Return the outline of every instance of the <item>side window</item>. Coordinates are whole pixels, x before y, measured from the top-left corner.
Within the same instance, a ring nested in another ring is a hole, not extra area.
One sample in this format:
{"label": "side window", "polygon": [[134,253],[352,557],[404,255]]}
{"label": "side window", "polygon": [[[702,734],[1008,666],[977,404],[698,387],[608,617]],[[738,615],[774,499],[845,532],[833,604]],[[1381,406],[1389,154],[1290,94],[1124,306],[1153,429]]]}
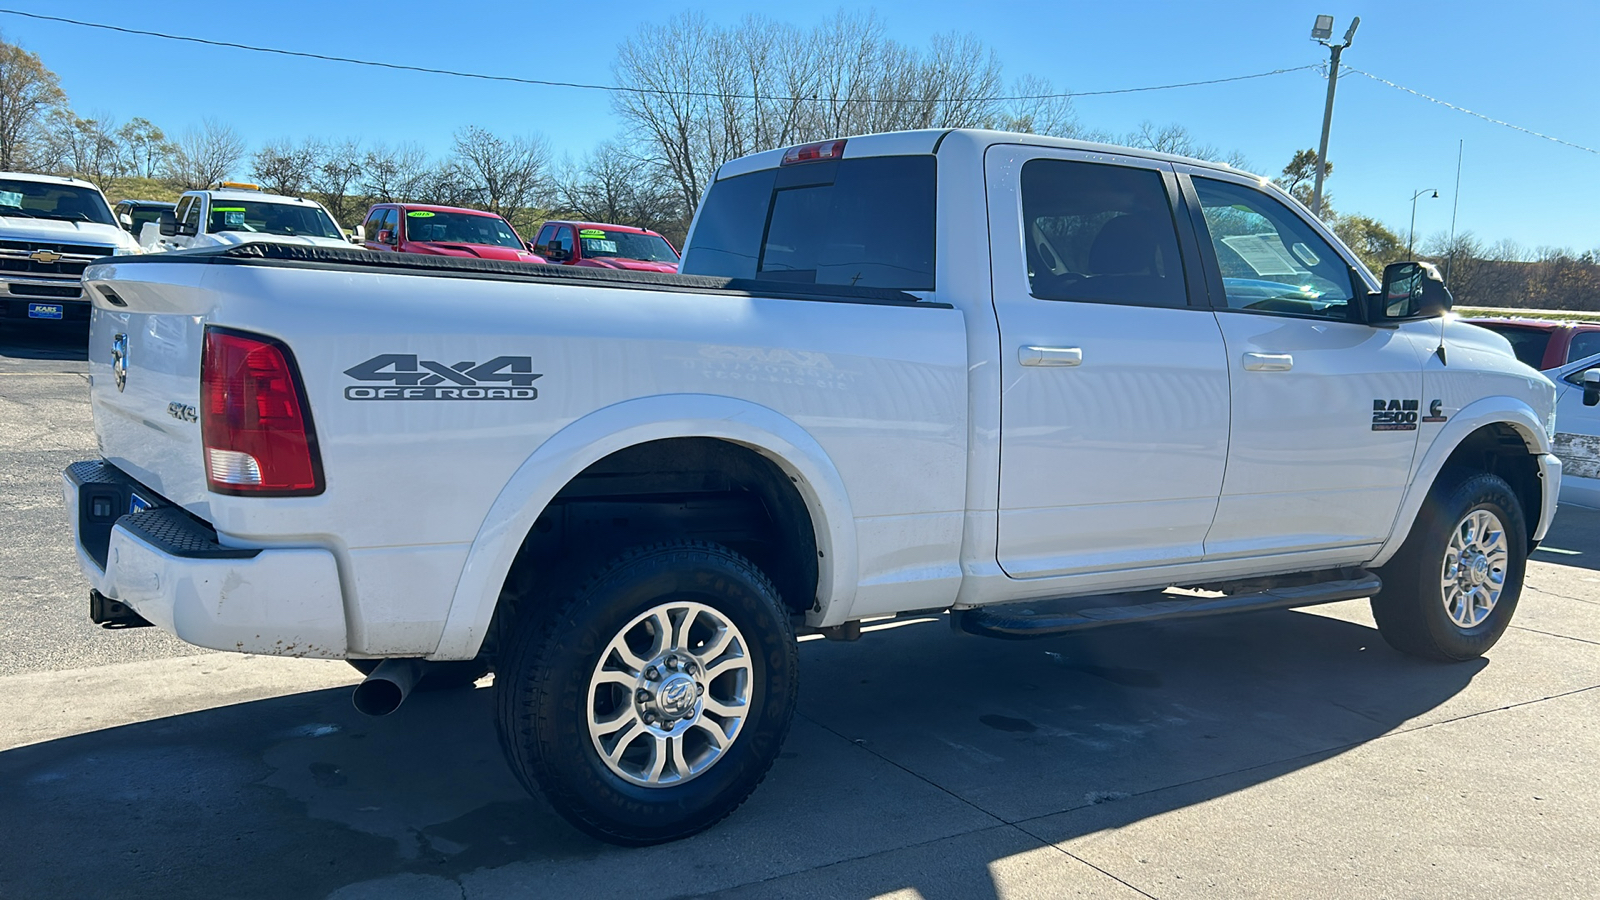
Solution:
{"label": "side window", "polygon": [[542,254],[548,251],[548,245],[555,231],[555,227],[551,225],[545,225],[541,229],[535,242],[535,252]]}
{"label": "side window", "polygon": [[401,238],[400,229],[400,217],[398,208],[391,207],[384,210],[383,228],[393,232],[393,240],[397,241]]}
{"label": "side window", "polygon": [[550,242],[551,249],[557,249],[565,251],[570,255],[573,245],[573,233],[571,228],[567,226],[561,226],[557,231],[556,235]]}
{"label": "side window", "polygon": [[194,197],[182,197],[179,202],[174,212],[174,217],[175,221],[182,223],[187,221],[188,210],[194,201]]}
{"label": "side window", "polygon": [[381,230],[382,214],[382,209],[374,209],[369,214],[362,224],[365,241],[376,242],[379,230]]}
{"label": "side window", "polygon": [[1195,176],[1193,182],[1216,255],[1228,309],[1349,319],[1354,292],[1352,271],[1331,245],[1297,214],[1268,194],[1242,185]]}
{"label": "side window", "polygon": [[201,220],[201,215],[203,203],[201,198],[197,196],[189,198],[189,205],[187,211],[181,216],[181,220],[185,225],[192,226],[198,232]]}
{"label": "side window", "polygon": [[1032,296],[1048,300],[1103,302],[1146,306],[1185,307],[1188,301],[1171,202],[1159,171],[1107,164],[1036,158],[1024,164],[1021,177],[1024,234]]}
{"label": "side window", "polygon": [[1568,351],[1566,362],[1574,362],[1596,354],[1600,352],[1600,331],[1585,331],[1574,335]]}

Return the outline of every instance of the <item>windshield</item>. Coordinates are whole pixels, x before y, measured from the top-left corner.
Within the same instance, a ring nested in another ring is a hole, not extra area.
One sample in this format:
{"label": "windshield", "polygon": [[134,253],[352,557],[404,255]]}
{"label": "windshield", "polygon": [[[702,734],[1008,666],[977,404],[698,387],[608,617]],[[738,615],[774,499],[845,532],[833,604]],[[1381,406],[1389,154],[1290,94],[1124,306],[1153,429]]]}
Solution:
{"label": "windshield", "polygon": [[508,223],[496,216],[409,209],[406,213],[407,238],[411,241],[460,243],[524,249],[522,241]]}
{"label": "windshield", "polygon": [[318,207],[249,200],[215,199],[210,210],[209,233],[230,232],[258,233],[291,236],[303,236],[341,238],[342,234],[327,214]]}
{"label": "windshield", "polygon": [[617,258],[653,262],[678,263],[679,256],[665,239],[658,235],[589,228],[579,229],[578,236],[582,246],[582,256],[588,258]]}
{"label": "windshield", "polygon": [[0,215],[83,222],[111,225],[115,224],[110,208],[99,192],[91,187],[8,179],[0,179]]}

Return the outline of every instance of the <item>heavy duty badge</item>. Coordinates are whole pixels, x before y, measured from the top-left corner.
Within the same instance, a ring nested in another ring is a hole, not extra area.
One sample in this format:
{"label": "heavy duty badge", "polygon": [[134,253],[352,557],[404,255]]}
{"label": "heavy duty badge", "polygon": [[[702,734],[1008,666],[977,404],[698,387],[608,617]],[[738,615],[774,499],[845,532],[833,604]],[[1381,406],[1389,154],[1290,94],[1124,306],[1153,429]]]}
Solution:
{"label": "heavy duty badge", "polygon": [[531,384],[543,374],[533,372],[531,356],[499,356],[481,364],[469,360],[448,365],[436,361],[421,359],[416,354],[382,354],[345,370],[345,374],[358,381],[391,383],[389,387],[348,386],[344,390],[344,398],[352,400],[534,400],[539,392]]}
{"label": "heavy duty badge", "polygon": [[1407,431],[1416,430],[1419,417],[1419,400],[1390,400],[1374,399],[1371,430],[1376,431]]}

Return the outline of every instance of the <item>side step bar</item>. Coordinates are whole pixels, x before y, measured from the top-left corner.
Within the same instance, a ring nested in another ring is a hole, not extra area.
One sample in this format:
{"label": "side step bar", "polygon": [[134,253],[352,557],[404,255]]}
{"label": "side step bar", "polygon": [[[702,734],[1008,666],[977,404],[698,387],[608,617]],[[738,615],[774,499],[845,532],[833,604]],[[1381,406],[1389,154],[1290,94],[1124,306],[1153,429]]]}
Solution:
{"label": "side step bar", "polygon": [[1085,607],[1085,602],[1124,600],[1142,595],[1117,595],[1035,603],[1015,603],[961,610],[953,613],[952,622],[957,629],[975,635],[1013,640],[1046,637],[1107,626],[1315,605],[1371,596],[1381,590],[1382,582],[1375,574],[1363,573],[1360,577],[1221,596],[1160,593],[1151,602]]}

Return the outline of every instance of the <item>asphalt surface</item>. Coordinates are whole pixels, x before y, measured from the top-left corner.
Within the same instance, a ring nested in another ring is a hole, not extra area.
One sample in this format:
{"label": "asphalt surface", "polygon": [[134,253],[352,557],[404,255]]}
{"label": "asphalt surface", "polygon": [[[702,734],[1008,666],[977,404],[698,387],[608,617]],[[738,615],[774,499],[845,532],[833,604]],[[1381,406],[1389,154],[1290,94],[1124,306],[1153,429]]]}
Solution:
{"label": "asphalt surface", "polygon": [[59,469],[94,453],[79,344],[0,335],[0,756],[0,897],[278,898],[729,897],[1567,897],[1594,896],[1600,871],[1600,513],[1569,507],[1534,562],[1513,627],[1485,659],[1458,665],[1425,664],[1392,652],[1375,632],[1364,602],[1119,630],[1037,642],[1002,643],[952,634],[941,618],[874,625],[859,643],[804,642],[800,714],[780,760],[754,797],[725,823],[687,842],[629,851],[578,835],[507,772],[494,739],[489,689],[416,695],[393,717],[367,720],[349,706],[354,674],[341,663],[202,653],[147,629],[106,633],[88,625],[59,494]]}

